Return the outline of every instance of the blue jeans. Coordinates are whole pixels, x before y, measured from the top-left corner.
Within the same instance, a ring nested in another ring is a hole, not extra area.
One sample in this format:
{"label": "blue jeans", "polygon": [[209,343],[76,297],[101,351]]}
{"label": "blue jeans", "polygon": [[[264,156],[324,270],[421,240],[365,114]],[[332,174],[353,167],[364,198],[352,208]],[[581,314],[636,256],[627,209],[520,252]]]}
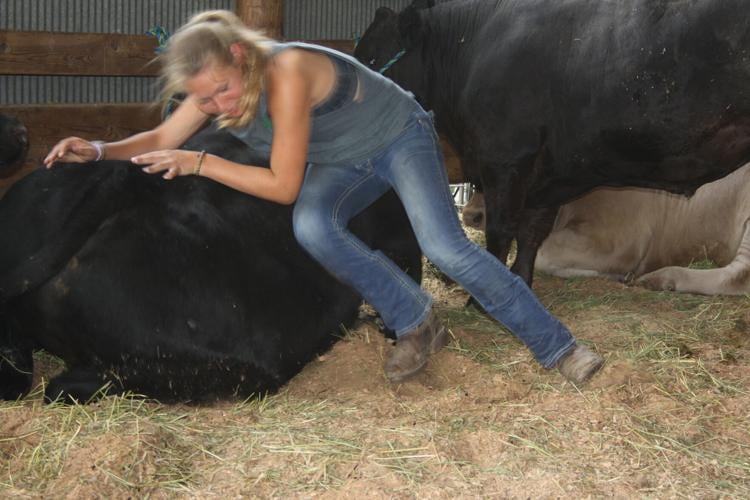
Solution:
{"label": "blue jeans", "polygon": [[449,188],[441,151],[430,115],[420,109],[414,113],[399,136],[386,148],[367,161],[354,165],[309,165],[294,212],[293,225],[296,238],[309,254],[341,281],[356,289],[380,314],[386,326],[400,336],[414,329],[425,319],[431,309],[432,299],[424,290],[381,252],[370,249],[347,229],[348,221],[393,187],[402,201],[423,253],[441,270],[473,296],[487,312],[524,342],[543,366],[551,367],[575,345],[575,339],[564,325],[546,310],[526,284],[486,250],[468,240],[459,222]]}

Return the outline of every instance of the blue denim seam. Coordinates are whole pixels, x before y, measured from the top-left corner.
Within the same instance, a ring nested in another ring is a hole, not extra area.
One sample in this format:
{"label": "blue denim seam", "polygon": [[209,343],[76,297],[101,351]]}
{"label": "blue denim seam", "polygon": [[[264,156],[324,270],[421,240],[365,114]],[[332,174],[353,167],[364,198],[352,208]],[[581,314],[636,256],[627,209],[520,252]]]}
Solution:
{"label": "blue denim seam", "polygon": [[362,163],[371,163],[371,161],[378,161],[379,158],[389,153],[389,149],[395,144],[404,136],[409,132],[412,127],[419,125],[420,118],[415,118],[416,113],[415,111],[407,120],[402,129],[394,139],[392,140],[390,144],[374,154],[371,160],[367,160]]}
{"label": "blue denim seam", "polygon": [[[398,135],[393,141],[392,144],[396,143],[414,127],[420,126],[424,127],[432,127],[432,123],[429,119],[423,117],[424,112],[414,112]],[[420,325],[426,318],[434,303],[434,299],[428,295],[429,299],[425,305],[425,309],[418,319],[418,320],[407,326],[395,332],[397,337],[414,329]],[[434,144],[438,143],[437,142],[433,127],[431,134]],[[444,168],[441,170],[447,187],[447,175]],[[365,162],[371,166],[371,160]],[[387,150],[380,154],[388,154]],[[376,161],[378,157],[376,156],[373,161]],[[419,297],[419,302],[421,302],[421,297]]]}
{"label": "blue denim seam", "polygon": [[363,177],[356,183],[346,189],[336,201],[332,211],[332,217],[334,226],[340,233],[345,241],[352,246],[366,254],[370,260],[379,262],[383,268],[385,268],[393,278],[397,281],[415,298],[417,302],[425,305],[425,309],[422,314],[420,320],[396,332],[397,336],[411,330],[420,324],[424,319],[432,304],[431,298],[425,303],[421,296],[412,292],[410,284],[404,281],[400,275],[390,272],[390,267],[391,263],[369,248],[364,245],[355,237],[341,224],[339,216],[341,206],[346,199],[351,194],[360,186],[375,175],[372,171]]}
{"label": "blue denim seam", "polygon": [[[428,127],[432,127],[432,123],[422,116],[422,113],[414,113],[405,125],[399,134],[394,140],[392,144],[396,143],[414,127],[420,126],[424,129]],[[415,322],[395,332],[397,337],[399,337],[406,333],[411,331],[418,327],[426,318],[432,308],[435,299],[428,295],[428,300],[422,313]],[[447,175],[444,168],[441,171],[447,186]],[[432,136],[433,144],[437,143],[434,131],[430,135]],[[440,196],[443,198],[442,202],[445,203],[445,196]],[[419,302],[422,302],[421,297],[417,297]],[[365,162],[371,166],[371,161]],[[387,154],[386,150],[381,154]],[[435,160],[441,160],[437,156]],[[377,157],[372,161],[377,161]],[[447,195],[450,192],[446,191]],[[452,207],[451,203],[448,205]]]}
{"label": "blue denim seam", "polygon": [[[416,120],[418,124],[422,126],[425,132],[430,135],[434,146],[433,152],[435,161],[440,163],[442,167],[438,171],[444,186],[440,195],[440,203],[451,210],[455,210],[455,205],[449,189],[449,181],[445,166],[445,162],[441,152],[441,147],[438,143],[438,139],[433,125],[431,119],[421,117]],[[453,229],[465,233],[459,221],[457,216],[452,218],[450,222],[454,225]]]}
{"label": "blue denim seam", "polygon": [[395,332],[397,337],[397,338],[402,336],[407,333],[415,329],[425,321],[432,307],[433,301],[432,297],[430,297],[422,313],[415,322],[400,330]]}
{"label": "blue denim seam", "polygon": [[[450,193],[449,182],[445,165],[444,160],[441,155],[440,150],[436,146],[435,153],[436,161],[439,161],[442,166],[440,170],[440,175],[443,182],[444,188],[441,195],[441,203],[451,209],[449,210],[455,210],[455,203]],[[451,223],[454,224],[454,229],[457,229],[465,234],[465,232],[462,228],[457,215],[456,217],[451,218]],[[433,143],[437,143],[433,136]]]}
{"label": "blue denim seam", "polygon": [[577,343],[575,338],[572,338],[569,342],[546,360],[540,363],[546,368],[551,368],[555,366],[563,356],[567,354],[571,349],[575,347],[576,343]]}

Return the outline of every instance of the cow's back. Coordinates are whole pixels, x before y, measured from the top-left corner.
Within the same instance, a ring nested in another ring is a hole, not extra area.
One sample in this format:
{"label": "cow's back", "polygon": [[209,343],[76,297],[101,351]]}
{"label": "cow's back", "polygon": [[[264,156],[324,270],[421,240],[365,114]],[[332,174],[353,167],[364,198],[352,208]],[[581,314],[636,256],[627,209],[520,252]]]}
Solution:
{"label": "cow's back", "polygon": [[[14,235],[16,245],[0,248],[0,350],[29,363],[31,347],[41,347],[65,360],[68,371],[57,379],[70,377],[76,385],[97,388],[106,380],[121,388],[164,400],[200,400],[273,391],[339,338],[340,328],[355,321],[361,299],[355,291],[338,282],[303,251],[294,238],[291,219],[292,208],[251,197],[210,180],[192,176],[166,181],[125,162],[104,161],[97,164],[60,166],[35,172],[18,182],[0,202],[0,231]],[[421,273],[419,250],[399,201],[392,194],[358,216],[353,228],[363,241],[394,256],[418,280]],[[250,165],[264,162],[224,132],[207,129],[187,146],[210,151]],[[54,392],[67,386],[63,380],[47,386]],[[0,362],[0,385],[10,376]],[[23,393],[14,385],[15,397]]]}
{"label": "cow's back", "polygon": [[546,171],[536,177],[528,195],[528,205],[556,205],[598,185],[651,187],[686,193],[737,168],[747,160],[750,106],[750,9],[742,0],[685,2],[640,0],[633,2],[586,0],[551,2],[540,0],[507,0],[503,2],[477,2],[495,7],[463,53],[473,55],[458,106],[475,147],[483,157],[493,156],[509,162],[526,151],[536,151],[545,146],[553,160]]}
{"label": "cow's back", "polygon": [[559,207],[598,186],[655,188],[690,195],[700,186],[724,176],[750,161],[750,57],[750,10],[746,0],[636,0],[625,2],[609,0],[469,0],[443,3],[423,10],[417,0],[398,14],[381,9],[357,47],[357,57],[374,65],[388,63],[401,48],[406,52],[386,73],[407,89],[413,91],[422,104],[436,113],[436,124],[460,156],[466,180],[482,187],[487,201],[487,250],[504,261],[515,237],[519,254],[512,268],[530,285],[537,249],[550,230]]}

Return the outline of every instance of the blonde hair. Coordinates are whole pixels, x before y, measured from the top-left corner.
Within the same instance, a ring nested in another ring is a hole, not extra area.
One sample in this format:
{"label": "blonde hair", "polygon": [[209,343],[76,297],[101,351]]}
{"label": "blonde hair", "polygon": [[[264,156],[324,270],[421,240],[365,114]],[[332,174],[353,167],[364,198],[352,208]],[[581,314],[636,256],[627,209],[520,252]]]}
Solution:
{"label": "blonde hair", "polygon": [[161,99],[164,106],[168,106],[171,99],[175,94],[186,93],[186,81],[194,77],[210,64],[229,66],[236,63],[230,48],[235,44],[240,44],[244,49],[245,56],[240,64],[243,77],[244,87],[239,105],[244,111],[239,117],[218,116],[217,121],[220,127],[241,127],[250,122],[256,115],[262,89],[264,71],[272,40],[249,28],[233,12],[222,10],[214,10],[196,14],[169,39],[164,52],[160,55],[162,88]]}

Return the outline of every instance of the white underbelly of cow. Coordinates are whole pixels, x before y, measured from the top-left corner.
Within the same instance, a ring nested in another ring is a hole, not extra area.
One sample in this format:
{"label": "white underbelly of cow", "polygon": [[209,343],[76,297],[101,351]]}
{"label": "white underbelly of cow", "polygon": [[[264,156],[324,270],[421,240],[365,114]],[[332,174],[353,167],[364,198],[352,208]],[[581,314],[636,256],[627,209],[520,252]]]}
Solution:
{"label": "white underbelly of cow", "polygon": [[[540,248],[536,262],[537,270],[564,277],[581,276],[603,276],[621,280],[641,277],[638,283],[651,288],[711,294],[742,294],[750,292],[750,175],[750,164],[722,179],[701,187],[691,199],[654,190],[602,188],[562,207],[552,231]],[[685,266],[700,260],[709,260],[721,267],[708,270],[689,269]]]}
{"label": "white underbelly of cow", "polygon": [[646,242],[630,241],[620,245],[611,240],[606,242],[600,240],[597,235],[582,232],[578,229],[565,228],[554,232],[545,241],[538,252],[535,266],[537,270],[562,277],[580,277],[601,276],[621,280],[633,274],[646,250],[637,244]]}
{"label": "white underbelly of cow", "polygon": [[654,236],[660,230],[653,220],[643,216],[648,213],[653,213],[656,200],[644,190],[605,188],[600,188],[573,202],[566,204],[561,208],[552,231],[541,246],[537,255],[536,268],[541,271],[564,277],[579,276],[603,276],[615,279],[622,279],[643,273],[644,266],[650,264],[653,253]]}

